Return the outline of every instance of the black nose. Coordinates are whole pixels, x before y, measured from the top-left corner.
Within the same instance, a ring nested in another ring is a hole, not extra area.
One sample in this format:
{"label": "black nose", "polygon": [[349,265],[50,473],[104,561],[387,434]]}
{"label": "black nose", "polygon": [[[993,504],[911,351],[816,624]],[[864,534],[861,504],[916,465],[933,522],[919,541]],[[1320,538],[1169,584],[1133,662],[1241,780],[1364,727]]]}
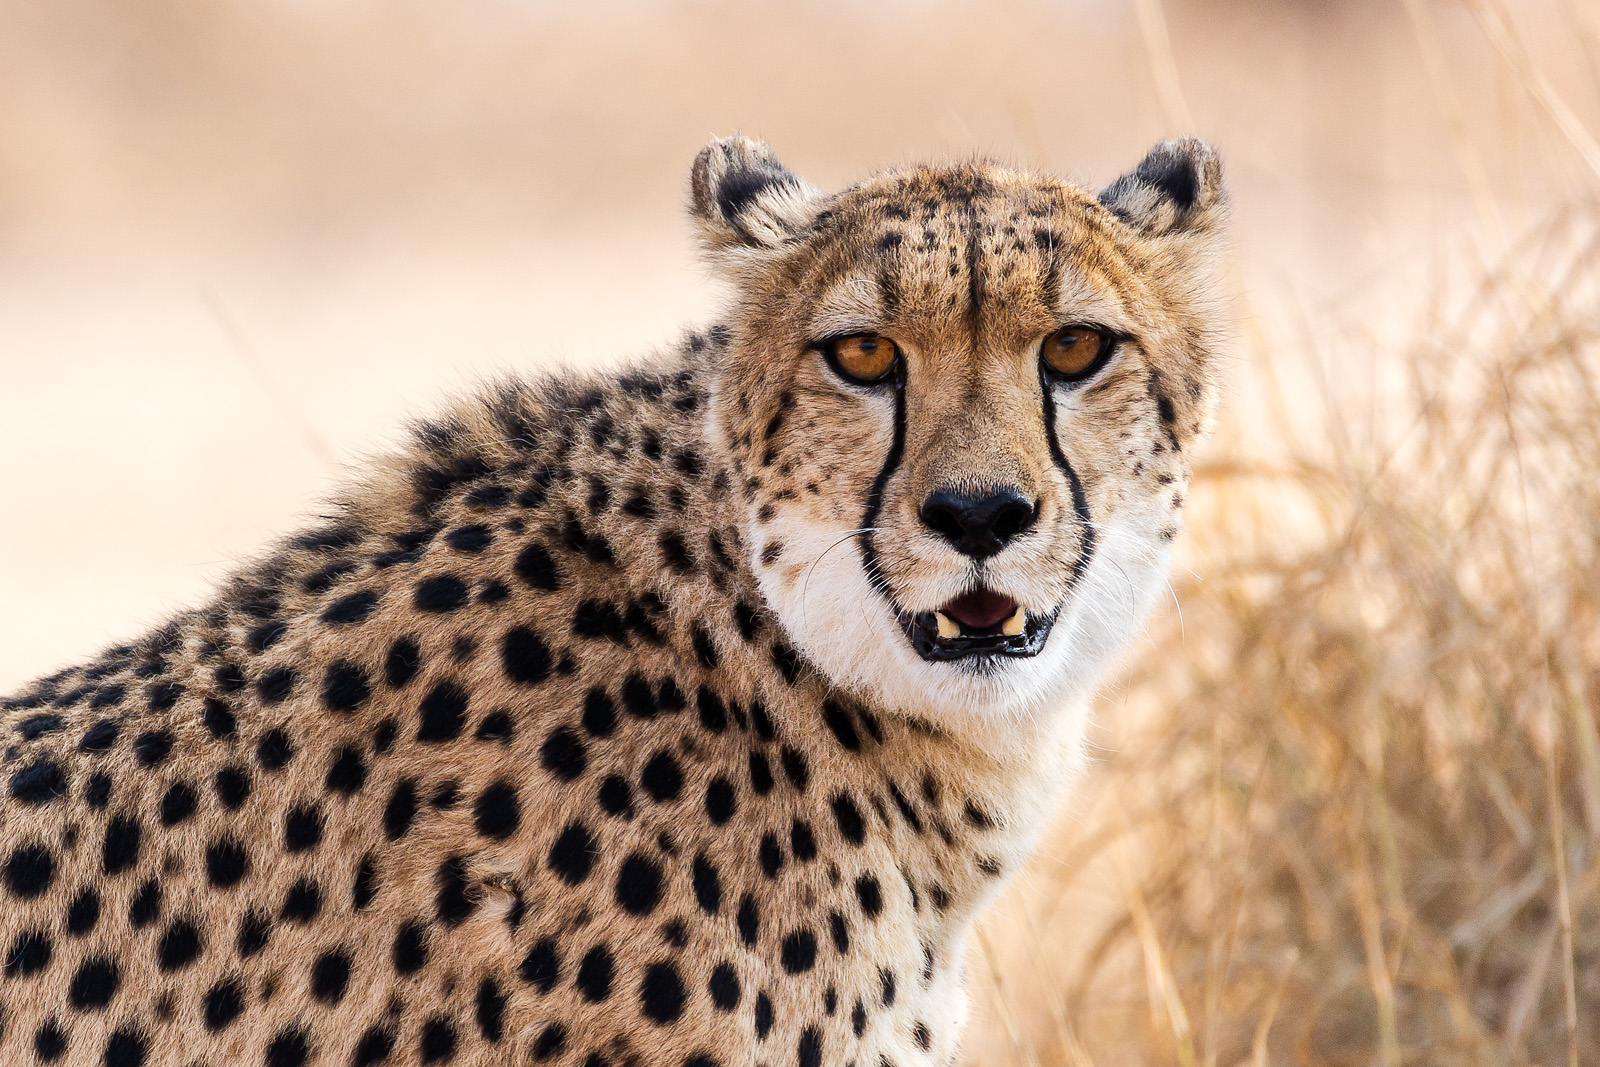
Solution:
{"label": "black nose", "polygon": [[919,516],[925,525],[946,539],[959,551],[977,559],[993,556],[1032,524],[1037,512],[1036,503],[1013,488],[972,492],[940,490],[929,495],[919,509]]}

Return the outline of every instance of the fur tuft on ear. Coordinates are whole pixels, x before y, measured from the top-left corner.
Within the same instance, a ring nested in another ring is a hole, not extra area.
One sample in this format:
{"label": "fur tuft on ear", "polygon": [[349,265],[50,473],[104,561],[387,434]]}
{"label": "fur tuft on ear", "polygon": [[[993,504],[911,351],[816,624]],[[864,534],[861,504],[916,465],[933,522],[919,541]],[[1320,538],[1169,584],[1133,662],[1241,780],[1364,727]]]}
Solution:
{"label": "fur tuft on ear", "polygon": [[822,194],[788,170],[765,142],[738,135],[712,140],[697,156],[691,174],[691,210],[701,228],[703,239],[713,252],[742,247],[758,249],[774,249],[803,235],[817,212]]}
{"label": "fur tuft on ear", "polygon": [[1176,138],[1157,143],[1133,171],[1119,177],[1099,193],[1100,202],[1130,225],[1152,234],[1202,230],[1214,227],[1226,207],[1220,160],[1213,147],[1195,138]]}

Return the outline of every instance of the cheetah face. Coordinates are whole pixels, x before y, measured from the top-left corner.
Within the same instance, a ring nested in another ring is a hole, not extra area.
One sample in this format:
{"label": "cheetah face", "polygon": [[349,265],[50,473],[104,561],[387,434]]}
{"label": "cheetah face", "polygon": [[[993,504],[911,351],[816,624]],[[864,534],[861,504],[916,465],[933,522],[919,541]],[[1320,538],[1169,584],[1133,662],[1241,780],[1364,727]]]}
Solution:
{"label": "cheetah face", "polygon": [[1200,141],[1169,141],[1097,196],[1057,180],[974,163],[890,172],[828,197],[788,173],[764,145],[737,137],[707,146],[694,168],[693,207],[711,254],[735,288],[730,347],[718,374],[712,413],[748,505],[751,557],[764,594],[793,640],[831,680],[892,708],[947,718],[1030,713],[1089,687],[1135,630],[1163,581],[1189,474],[1186,453],[1211,416],[1223,301],[1215,267],[1224,211],[1218,160]]}

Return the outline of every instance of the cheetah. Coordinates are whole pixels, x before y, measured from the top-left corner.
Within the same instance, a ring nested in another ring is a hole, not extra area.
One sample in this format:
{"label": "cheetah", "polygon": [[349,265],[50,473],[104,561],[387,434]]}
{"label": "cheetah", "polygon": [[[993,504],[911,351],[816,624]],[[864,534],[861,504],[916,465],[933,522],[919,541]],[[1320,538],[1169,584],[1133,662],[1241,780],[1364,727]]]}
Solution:
{"label": "cheetah", "polygon": [[613,372],[502,380],[414,425],[403,447],[369,464],[316,520],[236,572],[208,604],[3,701],[0,811],[0,1063],[187,1065],[557,1064],[572,1067],[912,1067],[953,1062],[964,1018],[963,949],[976,917],[1022,860],[1084,758],[1089,699],[1100,674],[1136,630],[1162,583],[1190,475],[1188,456],[1211,420],[1227,330],[1219,261],[1227,212],[1217,155],[1199,140],[1169,140],[1100,192],[979,160],[890,170],[829,196],[789,172],[764,143],[738,136],[709,143],[692,166],[689,212],[731,295],[724,319],[654,358]]}

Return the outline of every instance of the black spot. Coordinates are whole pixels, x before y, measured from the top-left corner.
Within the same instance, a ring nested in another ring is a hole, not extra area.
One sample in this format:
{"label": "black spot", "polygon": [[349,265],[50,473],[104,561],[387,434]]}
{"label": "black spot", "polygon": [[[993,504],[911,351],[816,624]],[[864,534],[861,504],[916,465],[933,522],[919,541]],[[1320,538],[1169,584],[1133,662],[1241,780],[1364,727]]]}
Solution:
{"label": "black spot", "polygon": [[762,702],[756,701],[751,704],[750,711],[751,724],[762,741],[772,741],[776,734],[776,727]]}
{"label": "black spot", "polygon": [[440,784],[436,789],[431,799],[431,803],[436,809],[445,810],[453,808],[460,798],[460,785],[456,780],[450,779]]}
{"label": "black spot", "polygon": [[784,864],[784,854],[775,835],[769,832],[763,835],[760,841],[758,849],[758,856],[763,873],[769,879],[775,879]]}
{"label": "black spot", "polygon": [[203,1003],[203,1018],[206,1029],[214,1033],[224,1029],[238,1017],[244,1006],[244,992],[241,982],[236,978],[228,978],[213,985],[205,995]]}
{"label": "black spot", "polygon": [[775,1015],[772,1003],[767,993],[764,991],[758,994],[755,1005],[754,1014],[755,1030],[758,1040],[765,1040],[771,1030],[775,1020]]}
{"label": "black spot", "polygon": [[8,950],[5,965],[5,974],[9,977],[18,977],[32,975],[42,970],[48,965],[53,953],[53,946],[47,934],[42,930],[29,930],[19,935]]}
{"label": "black spot", "polygon": [[838,953],[843,955],[848,953],[850,943],[848,925],[843,915],[837,911],[832,911],[829,918],[831,937],[835,948]]}
{"label": "black spot", "polygon": [[607,638],[622,644],[625,638],[625,620],[615,604],[592,600],[586,600],[579,603],[573,612],[572,631],[576,636],[596,638]]}
{"label": "black spot", "polygon": [[753,896],[747,893],[742,897],[737,917],[737,925],[743,942],[749,946],[755,946],[759,933],[759,913],[758,906]]}
{"label": "black spot", "polygon": [[420,970],[427,962],[429,945],[426,927],[420,922],[413,920],[403,925],[398,932],[392,946],[391,957],[394,969],[398,974],[405,975],[413,974]]}
{"label": "black spot", "polygon": [[813,861],[817,854],[817,847],[814,835],[809,824],[802,820],[795,820],[791,828],[790,841],[791,851],[796,859],[803,862]]}
{"label": "black spot", "polygon": [[614,816],[631,815],[631,788],[626,779],[616,775],[610,775],[602,781],[597,794],[599,802],[606,812]]}
{"label": "black spot", "polygon": [[594,736],[599,737],[609,736],[614,730],[617,722],[615,703],[604,689],[596,687],[588,691],[585,697],[582,721],[585,729]]}
{"label": "black spot", "polygon": [[423,1027],[420,1044],[420,1057],[423,1064],[446,1062],[452,1059],[456,1050],[457,1038],[454,1028],[445,1017],[435,1016],[427,1021]]}
{"label": "black spot", "polygon": [[654,719],[662,710],[657,701],[656,694],[646,679],[636,674],[627,677],[623,683],[621,693],[624,707],[634,717],[645,720]]}
{"label": "black spot", "polygon": [[561,585],[554,561],[546,548],[538,542],[531,542],[518,554],[514,566],[515,572],[520,579],[533,588],[550,591],[556,590]]}
{"label": "black spot", "polygon": [[257,682],[257,692],[262,702],[269,705],[279,703],[289,696],[297,679],[297,672],[292,667],[278,667],[264,674]]}
{"label": "black spot", "polygon": [[793,974],[803,973],[811,970],[814,965],[817,951],[817,942],[815,936],[809,929],[802,928],[792,932],[784,938],[781,948],[781,963],[786,972]]}
{"label": "black spot", "polygon": [[834,816],[841,835],[853,845],[859,846],[865,841],[865,823],[860,810],[848,795],[842,793],[835,795],[831,803]]}
{"label": "black spot", "polygon": [[69,988],[69,1001],[74,1008],[80,1011],[103,1009],[111,1000],[120,985],[120,972],[114,961],[101,957],[96,957],[85,961],[76,970]]}
{"label": "black spot", "polygon": [[649,1020],[662,1025],[674,1022],[681,1016],[686,998],[686,991],[677,967],[671,960],[663,960],[650,965],[646,970],[640,984],[639,998],[642,1012]]}
{"label": "black spot", "polygon": [[668,751],[663,750],[655,753],[642,769],[640,776],[641,785],[650,796],[658,802],[676,801],[681,792],[683,777],[681,769],[677,761]]}
{"label": "black spot", "polygon": [[94,723],[83,734],[78,747],[82,752],[99,752],[108,750],[114,745],[120,730],[119,722],[108,719],[101,719]]}
{"label": "black spot", "polygon": [[415,781],[408,778],[397,783],[385,808],[384,821],[385,834],[388,840],[397,840],[409,831],[419,807]]}
{"label": "black spot", "polygon": [[347,746],[336,750],[325,779],[324,786],[327,791],[340,794],[347,797],[359,792],[365,783],[367,771],[360,750]]}
{"label": "black spot", "polygon": [[868,1013],[862,1001],[857,998],[852,1010],[851,1017],[852,1031],[857,1038],[863,1037],[866,1029],[868,1020]]}
{"label": "black spot", "polygon": [[279,913],[282,919],[302,925],[306,925],[312,922],[320,912],[322,904],[321,890],[317,883],[309,878],[301,878],[290,887],[286,894]]}
{"label": "black spot", "polygon": [[647,915],[654,910],[661,898],[663,871],[658,863],[642,853],[634,852],[629,855],[619,867],[614,889],[615,900],[625,911],[637,916]]}
{"label": "black spot", "polygon": [[809,765],[804,755],[797,750],[789,746],[784,746],[780,751],[780,760],[785,772],[797,791],[804,792],[809,782]]}
{"label": "black spot", "polygon": [[496,711],[488,714],[481,720],[475,732],[475,736],[478,740],[507,742],[514,738],[514,721],[507,711]]}
{"label": "black spot", "polygon": [[62,1057],[67,1049],[68,1033],[57,1020],[52,1018],[40,1026],[34,1034],[34,1052],[41,1063],[53,1063]]}
{"label": "black spot", "polygon": [[549,676],[552,660],[549,650],[541,638],[533,630],[523,627],[510,629],[505,635],[502,644],[502,661],[506,674],[511,680],[520,684],[531,685],[544,681]]}
{"label": "black spot", "polygon": [[749,769],[752,788],[758,795],[765,795],[770,792],[774,785],[774,780],[769,763],[764,754],[756,751],[751,751],[749,757]]}
{"label": "black spot", "polygon": [[307,1033],[303,1027],[289,1025],[278,1032],[266,1049],[265,1060],[267,1067],[304,1067],[310,1052],[310,1048]]}
{"label": "black spot", "polygon": [[729,821],[737,810],[737,796],[735,788],[726,778],[719,776],[708,782],[705,798],[705,811],[715,825],[722,825]]}
{"label": "black spot", "polygon": [[334,1005],[344,999],[344,990],[350,981],[350,953],[340,949],[332,949],[319,955],[310,968],[310,994],[327,1005]]}
{"label": "black spot", "polygon": [[692,864],[692,880],[697,901],[702,910],[710,916],[719,913],[721,898],[721,888],[719,875],[716,868],[704,853],[699,853]]}
{"label": "black spot", "polygon": [[535,1061],[542,1062],[560,1054],[566,1046],[567,1034],[565,1027],[560,1023],[552,1023],[545,1026],[535,1041],[532,1050],[532,1056]]}
{"label": "black spot", "polygon": [[202,716],[204,724],[213,737],[220,740],[232,737],[236,730],[236,718],[233,712],[224,704],[213,698],[207,698],[204,702]]}
{"label": "black spot", "polygon": [[129,921],[134,928],[142,928],[151,924],[159,918],[162,901],[162,891],[161,884],[153,878],[143,882],[129,907]]}
{"label": "black spot", "polygon": [[869,918],[875,918],[882,912],[883,902],[881,886],[876,877],[870,874],[865,874],[858,877],[855,883],[855,891],[863,914]]}
{"label": "black spot", "polygon": [[468,695],[461,687],[450,681],[440,681],[424,697],[420,705],[420,720],[416,740],[428,743],[440,743],[452,740],[459,736],[465,725],[468,703]]}
{"label": "black spot", "polygon": [[798,1061],[799,1067],[821,1067],[822,1059],[822,1039],[820,1029],[815,1026],[808,1026],[802,1031],[798,1045]]}
{"label": "black spot", "polygon": [[280,620],[270,620],[252,629],[246,636],[246,645],[254,653],[258,654],[264,652],[270,648],[286,633],[288,628],[286,623]]}
{"label": "black spot", "polygon": [[206,864],[210,884],[218,888],[229,888],[238,884],[248,874],[249,860],[245,848],[234,838],[222,838],[212,843],[207,849]]}
{"label": "black spot", "polygon": [[492,543],[493,538],[487,526],[480,524],[474,524],[455,529],[446,534],[444,538],[447,545],[458,551],[469,553],[481,552]]}
{"label": "black spot", "polygon": [[249,797],[251,790],[250,780],[244,768],[235,766],[220,769],[213,778],[213,785],[220,801],[229,810],[238,810]]}
{"label": "black spot", "polygon": [[[144,1033],[134,1025],[126,1025],[114,1031],[107,1040],[103,1057],[104,1067],[142,1067],[146,1060],[147,1050],[147,1040]],[[277,1063],[269,1067],[281,1067]]]}
{"label": "black spot", "polygon": [[548,865],[567,885],[577,885],[588,877],[598,853],[599,844],[587,827],[582,822],[572,822],[565,827],[553,843],[548,854]]}
{"label": "black spot", "polygon": [[713,969],[708,982],[708,990],[715,1007],[723,1011],[731,1011],[736,1009],[741,999],[741,987],[736,971],[729,963],[721,963]]}
{"label": "black spot", "polygon": [[574,780],[582,775],[587,766],[587,756],[585,747],[577,732],[568,727],[560,727],[550,733],[541,747],[540,753],[542,765],[557,777],[567,781]]}
{"label": "black spot", "polygon": [[66,928],[68,933],[75,937],[82,937],[94,929],[98,921],[101,910],[101,899],[94,889],[85,887],[73,900],[69,906],[66,918]]}
{"label": "black spot", "polygon": [[553,989],[560,977],[560,957],[558,943],[552,938],[546,937],[534,943],[529,949],[520,965],[519,972],[523,981],[535,987],[540,993],[547,994]]}
{"label": "black spot", "polygon": [[160,820],[163,826],[168,827],[174,826],[188,819],[195,812],[197,804],[197,795],[194,789],[185,782],[177,782],[170,786],[163,796],[160,805]]}
{"label": "black spot", "polygon": [[823,705],[824,722],[843,748],[852,752],[858,751],[861,746],[860,737],[848,712],[835,701],[827,700]]}
{"label": "black spot", "polygon": [[417,610],[432,613],[443,613],[453,611],[464,606],[468,600],[468,590],[466,584],[458,577],[447,574],[427,578],[417,584],[413,593],[413,605]]}
{"label": "black spot", "polygon": [[51,758],[42,756],[13,772],[9,784],[11,796],[23,804],[38,805],[47,803],[65,795],[68,790],[67,778],[60,765]]}
{"label": "black spot", "polygon": [[241,958],[250,958],[261,952],[266,946],[270,938],[272,926],[270,917],[262,912],[249,912],[241,919],[236,938],[236,949]]}
{"label": "black spot", "polygon": [[89,702],[89,707],[94,710],[119,703],[125,695],[125,687],[120,684],[109,684],[99,688]]}
{"label": "black spot", "polygon": [[694,573],[695,562],[680,534],[674,531],[667,531],[662,533],[658,539],[658,545],[664,562],[669,569],[684,574]]}
{"label": "black spot", "polygon": [[712,733],[721,733],[727,728],[727,710],[725,704],[716,693],[702,686],[696,696],[697,709],[702,726]]}
{"label": "black spot", "polygon": [[887,968],[882,968],[879,973],[880,985],[880,1002],[885,1008],[893,1005],[896,999],[896,978],[894,972]]}
{"label": "black spot", "polygon": [[355,663],[340,660],[329,666],[324,675],[321,691],[322,701],[329,710],[340,712],[352,712],[370,697],[370,686],[365,671]]}
{"label": "black spot", "polygon": [[351,1057],[351,1067],[369,1067],[387,1060],[394,1048],[395,1036],[393,1030],[378,1026],[368,1028],[362,1035]]}
{"label": "black spot", "polygon": [[485,1039],[492,1043],[498,1043],[504,1035],[504,1018],[506,999],[494,977],[485,977],[480,984],[477,992],[475,1018],[480,1032]]}
{"label": "black spot", "polygon": [[521,821],[520,808],[516,791],[511,783],[502,779],[487,787],[479,796],[474,806],[475,823],[478,833],[497,840],[507,838],[516,831]]}
{"label": "black spot", "polygon": [[349,594],[335,601],[324,610],[321,617],[324,622],[335,625],[342,625],[358,623],[365,620],[372,612],[378,601],[378,596],[375,592],[364,590]]}
{"label": "black spot", "polygon": [[401,688],[410,682],[417,674],[422,664],[420,649],[414,639],[407,637],[396,640],[390,647],[385,659],[384,670],[386,683],[393,688]]}
{"label": "black spot", "polygon": [[596,945],[586,954],[581,962],[575,982],[576,987],[583,996],[591,1002],[598,1003],[605,1001],[610,996],[614,967],[612,955],[605,945]]}
{"label": "black spot", "polygon": [[293,743],[286,732],[279,727],[269,731],[261,737],[256,746],[256,760],[263,769],[274,771],[281,769],[292,759],[296,751]]}
{"label": "black spot", "polygon": [[372,745],[375,754],[380,755],[386,754],[393,746],[398,734],[398,725],[392,717],[386,717],[377,723],[373,730]]}
{"label": "black spot", "polygon": [[130,816],[115,816],[108,822],[104,834],[102,850],[103,871],[108,876],[118,874],[131,868],[138,860],[142,833],[141,825]]}
{"label": "black spot", "polygon": [[474,911],[482,898],[483,892],[481,887],[469,878],[466,861],[458,856],[451,856],[440,863],[436,873],[436,889],[435,902],[436,914],[440,921],[451,926],[459,925]]}
{"label": "black spot", "polygon": [[301,805],[290,810],[285,817],[284,832],[284,848],[292,854],[311,850],[321,843],[323,832],[323,819],[319,808],[314,805]]}
{"label": "black spot", "polygon": [[171,924],[163,934],[158,944],[156,956],[158,967],[164,972],[180,970],[191,964],[201,952],[203,945],[199,929],[191,922],[179,920]]}
{"label": "black spot", "polygon": [[362,858],[358,866],[352,890],[352,908],[357,911],[362,911],[371,903],[376,894],[376,870],[374,857],[370,853]]}
{"label": "black spot", "polygon": [[185,688],[179,683],[169,681],[152,684],[146,691],[147,704],[150,710],[158,712],[171,709],[181,697]]}

